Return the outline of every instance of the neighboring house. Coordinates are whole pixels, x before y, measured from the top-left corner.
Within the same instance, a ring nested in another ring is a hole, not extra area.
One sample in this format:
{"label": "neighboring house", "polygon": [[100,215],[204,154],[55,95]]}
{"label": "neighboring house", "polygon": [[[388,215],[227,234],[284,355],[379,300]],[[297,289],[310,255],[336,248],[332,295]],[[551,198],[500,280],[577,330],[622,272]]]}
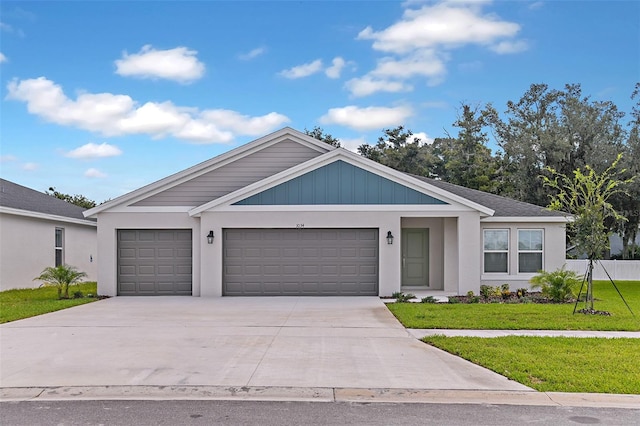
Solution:
{"label": "neighboring house", "polygon": [[[610,246],[609,257],[612,258],[612,257],[620,259],[622,258],[623,248],[623,244],[621,236],[617,234],[612,234],[609,238]],[[634,243],[636,247],[640,247],[640,226]],[[631,244],[628,246],[631,247]]]}
{"label": "neighboring house", "polygon": [[106,295],[165,295],[174,294],[203,296],[314,295],[373,295],[388,296],[397,291],[431,291],[437,294],[463,294],[471,290],[478,293],[481,284],[510,284],[512,288],[528,287],[528,279],[540,269],[553,270],[564,265],[565,217],[544,208],[434,180],[404,174],[341,148],[336,148],[288,127],[84,212],[87,217],[98,218],[99,292]]}
{"label": "neighboring house", "polygon": [[95,220],[85,219],[82,213],[85,209],[41,192],[36,191],[0,178],[0,290],[16,288],[36,288],[43,283],[32,280],[41,273],[44,268],[61,264],[69,264],[88,274],[87,280],[97,280],[97,225]]}

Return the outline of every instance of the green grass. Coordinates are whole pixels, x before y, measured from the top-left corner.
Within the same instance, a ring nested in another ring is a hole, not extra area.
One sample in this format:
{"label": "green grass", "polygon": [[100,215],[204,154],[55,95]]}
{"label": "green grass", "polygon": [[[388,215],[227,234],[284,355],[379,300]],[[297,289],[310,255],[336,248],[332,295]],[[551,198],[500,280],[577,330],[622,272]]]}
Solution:
{"label": "green grass", "polygon": [[386,305],[406,328],[447,329],[495,329],[518,330],[532,329],[553,330],[591,330],[614,331],[640,331],[640,281],[619,281],[615,283],[636,316],[633,317],[609,281],[594,281],[595,309],[610,312],[612,316],[573,314],[574,304],[434,304],[412,303],[394,303]]}
{"label": "green grass", "polygon": [[[57,289],[54,287],[42,287],[34,289],[18,289],[8,290],[0,292],[0,323],[4,323],[35,316],[64,309],[75,306],[92,302],[98,299],[94,297],[90,298],[87,297],[75,299],[57,300]],[[76,285],[69,286],[69,293],[72,298],[74,291],[82,291],[84,295],[90,294],[97,295],[97,285],[94,281]]]}
{"label": "green grass", "polygon": [[640,365],[637,360],[640,349],[640,339],[624,339],[512,336],[492,338],[430,336],[422,340],[427,343],[482,366],[539,391],[599,393],[640,394]]}

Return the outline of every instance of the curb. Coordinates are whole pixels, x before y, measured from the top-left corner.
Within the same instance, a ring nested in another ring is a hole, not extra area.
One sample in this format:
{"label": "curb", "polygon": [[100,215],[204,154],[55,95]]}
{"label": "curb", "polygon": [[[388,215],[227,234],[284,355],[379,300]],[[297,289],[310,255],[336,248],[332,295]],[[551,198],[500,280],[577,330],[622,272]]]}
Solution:
{"label": "curb", "polygon": [[309,402],[394,403],[471,404],[583,407],[598,407],[630,409],[640,409],[640,395],[567,393],[553,392],[518,391],[464,390],[339,388],[255,387],[196,386],[65,386],[51,387],[0,388],[0,402],[108,400],[216,400]]}

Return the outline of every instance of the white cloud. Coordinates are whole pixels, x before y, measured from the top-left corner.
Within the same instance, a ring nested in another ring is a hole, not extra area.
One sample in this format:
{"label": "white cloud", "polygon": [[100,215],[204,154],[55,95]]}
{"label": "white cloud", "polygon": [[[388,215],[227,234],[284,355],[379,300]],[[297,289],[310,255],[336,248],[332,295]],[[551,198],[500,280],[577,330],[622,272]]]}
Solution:
{"label": "white cloud", "polygon": [[79,159],[87,159],[111,157],[121,155],[122,151],[117,146],[104,143],[101,144],[89,143],[68,152],[65,156],[67,157]]}
{"label": "white cloud", "polygon": [[3,63],[8,61],[7,57],[1,52],[0,53],[0,63]]}
{"label": "white cloud", "polygon": [[17,160],[17,157],[16,157],[12,155],[0,155],[0,162],[4,163],[5,162],[12,162]]}
{"label": "white cloud", "polygon": [[385,127],[394,126],[404,124],[405,120],[413,114],[412,109],[406,106],[390,107],[374,107],[376,106],[361,108],[353,105],[340,108],[333,108],[320,118],[321,124],[334,124],[341,125],[362,131],[381,129]]}
{"label": "white cloud", "polygon": [[400,21],[380,31],[374,31],[371,27],[367,27],[358,34],[358,39],[373,40],[373,48],[381,51],[399,53],[407,53],[416,49],[440,47],[454,47],[469,44],[478,44],[487,45],[494,44],[498,39],[514,37],[520,30],[519,24],[502,20],[493,14],[482,14],[482,4],[475,2],[442,2],[437,4],[424,6],[419,9],[406,9]]}
{"label": "white cloud", "polygon": [[26,171],[33,171],[38,169],[39,167],[38,163],[28,162],[22,165],[22,169]]}
{"label": "white cloud", "polygon": [[330,78],[335,79],[339,78],[342,70],[346,64],[346,61],[341,57],[335,57],[332,61],[332,65],[326,68],[325,71],[326,76]]}
{"label": "white cloud", "polygon": [[208,110],[203,112],[202,117],[207,120],[216,123],[220,126],[245,135],[262,135],[279,126],[289,121],[288,117],[274,112],[258,117],[250,117],[231,110],[218,109],[216,110]]}
{"label": "white cloud", "polygon": [[407,92],[413,90],[413,86],[399,81],[394,81],[385,79],[373,78],[368,75],[363,76],[363,77],[351,79],[345,83],[345,86],[354,97],[361,97],[370,95],[379,92],[392,92],[390,93]]}
{"label": "white cloud", "polygon": [[280,71],[279,75],[289,79],[296,79],[306,77],[321,71],[323,65],[321,59],[316,59],[314,61],[300,65],[292,67],[292,68]]}
{"label": "white cloud", "polygon": [[242,60],[250,60],[262,55],[267,52],[265,47],[258,47],[248,52],[239,54],[238,58]]}
{"label": "white cloud", "polygon": [[433,143],[434,139],[430,137],[424,132],[416,132],[418,133],[413,133],[412,140],[416,138],[420,139],[420,145],[424,145],[425,144],[430,145]]}
{"label": "white cloud", "polygon": [[544,2],[540,1],[536,1],[538,2],[531,3],[528,8],[530,9],[528,10],[536,10],[541,8],[544,6]]}
{"label": "white cloud", "polygon": [[10,33],[11,33],[14,31],[12,26],[4,22],[0,22],[0,30],[3,31]]}
{"label": "white cloud", "polygon": [[371,73],[372,75],[385,77],[408,78],[418,75],[438,79],[446,73],[445,65],[443,60],[439,58],[435,51],[429,49],[427,50],[422,50],[398,60],[388,57],[379,60],[377,66]]}
{"label": "white cloud", "polygon": [[528,42],[521,40],[509,41],[505,40],[498,43],[492,46],[491,45],[491,50],[499,54],[507,54],[518,53],[524,51],[528,49]]}
{"label": "white cloud", "polygon": [[94,168],[89,168],[91,169],[86,170],[84,174],[85,177],[94,178],[106,178],[107,176],[108,175]]}
{"label": "white cloud", "polygon": [[129,76],[154,79],[159,78],[177,81],[183,83],[189,83],[202,77],[205,70],[205,65],[196,58],[197,51],[189,49],[185,47],[177,47],[173,49],[163,50],[156,50],[150,45],[144,45],[138,53],[129,54],[125,51],[122,58],[115,61],[116,67],[116,73],[123,76]]}
{"label": "white cloud", "polygon": [[343,139],[339,139],[342,147],[348,150],[353,152],[357,152],[359,146],[360,146],[367,143],[366,139],[363,137],[358,137],[360,138]]}
{"label": "white cloud", "polygon": [[288,117],[274,112],[261,116],[253,117],[227,110],[201,110],[197,108],[177,106],[168,101],[159,103],[150,102],[140,105],[129,96],[106,93],[93,94],[89,93],[82,93],[74,100],[67,97],[60,86],[44,77],[35,79],[13,80],[7,85],[8,91],[7,99],[18,100],[26,103],[29,112],[53,123],[84,129],[107,136],[146,134],[153,138],[173,137],[197,143],[227,143],[232,141],[236,135],[253,135],[266,133],[289,121]]}

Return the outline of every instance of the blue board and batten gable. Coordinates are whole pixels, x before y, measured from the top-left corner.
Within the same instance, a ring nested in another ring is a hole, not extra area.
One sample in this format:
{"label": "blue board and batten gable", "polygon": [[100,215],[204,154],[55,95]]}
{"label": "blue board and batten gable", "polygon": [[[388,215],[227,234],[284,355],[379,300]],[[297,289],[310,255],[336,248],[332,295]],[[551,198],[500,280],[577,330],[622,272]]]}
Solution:
{"label": "blue board and batten gable", "polygon": [[331,163],[235,203],[233,205],[417,205],[443,205],[447,203],[340,160]]}

